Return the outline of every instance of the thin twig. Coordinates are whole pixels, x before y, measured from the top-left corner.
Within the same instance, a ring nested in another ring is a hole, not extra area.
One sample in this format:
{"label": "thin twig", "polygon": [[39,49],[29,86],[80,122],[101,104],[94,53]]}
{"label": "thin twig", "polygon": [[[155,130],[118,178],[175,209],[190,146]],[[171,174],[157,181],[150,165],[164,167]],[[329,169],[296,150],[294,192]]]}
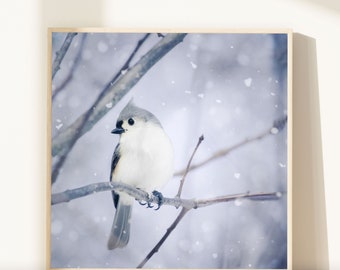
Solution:
{"label": "thin twig", "polygon": [[[88,131],[130,90],[146,73],[149,69],[174,47],[183,40],[186,34],[169,34],[159,42],[147,53],[127,72],[123,75],[114,83],[109,83],[88,111],[82,115],[72,124],[55,138],[53,139],[52,146],[52,155],[54,156],[59,155],[59,159],[54,168],[55,172],[52,181],[53,184],[56,180],[57,175],[65,160],[62,156],[67,156],[69,152],[73,147],[76,141],[84,134]],[[111,107],[106,105],[110,103]]]}
{"label": "thin twig", "polygon": [[77,34],[78,33],[68,33],[64,41],[64,42],[59,50],[59,51],[56,52],[56,57],[53,63],[52,68],[52,81],[60,68],[61,63],[69,48],[71,44],[73,39]]}
{"label": "thin twig", "polygon": [[[128,69],[133,58],[140,48],[144,43],[150,35],[150,33],[147,33],[143,38],[139,40],[135,48],[128,59],[127,60],[121,69],[121,71],[124,71]],[[115,80],[119,77],[115,78],[114,77],[113,81],[117,81]],[[117,75],[121,74],[123,72],[119,72]]]}
{"label": "thin twig", "polygon": [[204,160],[193,165],[188,168],[182,169],[175,173],[174,176],[178,176],[182,175],[188,171],[191,171],[201,167],[221,157],[225,156],[236,149],[237,149],[250,143],[264,138],[269,135],[274,135],[281,131],[286,125],[287,121],[287,116],[285,116],[281,118],[274,121],[273,125],[267,130],[253,137],[244,139],[244,140],[230,147],[225,148],[218,151],[212,154],[211,156]]}
{"label": "thin twig", "polygon": [[190,168],[191,164],[191,163],[196,152],[201,143],[204,139],[204,137],[205,136],[201,135],[193,152],[189,160],[185,171],[182,178],[181,179],[179,188],[176,197],[180,198],[182,191],[185,180]]}
{"label": "thin twig", "polygon": [[137,267],[138,268],[142,268],[149,260],[154,254],[158,252],[159,249],[171,233],[174,230],[185,215],[190,209],[184,208],[183,207],[181,211],[175,220],[170,226],[167,230],[166,232],[160,240],[156,245],[149,253],[145,258]]}
{"label": "thin twig", "polygon": [[72,65],[70,69],[68,74],[62,83],[60,83],[60,85],[55,88],[52,94],[52,102],[58,94],[70,83],[73,78],[74,73],[77,68],[79,65],[85,42],[87,35],[85,32],[81,37],[79,48],[77,53],[75,57]]}

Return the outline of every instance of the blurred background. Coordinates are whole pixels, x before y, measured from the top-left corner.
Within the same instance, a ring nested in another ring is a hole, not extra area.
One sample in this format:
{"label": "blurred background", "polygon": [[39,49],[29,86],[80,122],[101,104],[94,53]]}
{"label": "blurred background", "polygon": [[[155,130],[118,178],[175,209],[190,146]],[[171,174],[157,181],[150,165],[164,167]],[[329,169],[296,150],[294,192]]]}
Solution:
{"label": "blurred background", "polygon": [[[119,137],[111,134],[120,111],[133,96],[136,105],[151,111],[158,117],[174,144],[176,172],[185,167],[200,135],[204,133],[205,139],[195,155],[193,164],[209,158],[217,151],[230,147],[248,138],[254,137],[269,129],[275,120],[287,115],[287,34],[190,34],[154,66],[119,103],[96,124],[93,129],[79,139],[70,153],[52,189],[53,193],[79,187],[88,184],[108,181],[112,154]],[[189,212],[159,250],[146,265],[147,268],[285,268],[287,261],[287,202],[285,195],[276,201],[239,201],[214,205]],[[110,192],[103,192],[66,203],[52,206],[51,219],[51,267],[92,267],[135,268],[160,239],[180,211],[165,205],[157,212],[136,204],[133,211],[130,242],[126,248],[108,252],[106,245],[114,214],[114,209]],[[145,34],[82,33],[75,36],[57,74],[53,81],[52,90],[59,93],[53,97],[52,114],[52,134],[54,138],[90,107],[106,84],[121,67]],[[285,192],[287,188],[287,135],[285,130],[250,143],[189,173],[182,194],[183,198],[205,198],[245,192]],[[151,34],[136,55],[133,64],[163,38],[155,34]],[[165,197],[173,197],[177,193],[180,177],[174,177],[161,191]],[[63,44],[67,33],[54,33],[52,43],[53,58]]]}

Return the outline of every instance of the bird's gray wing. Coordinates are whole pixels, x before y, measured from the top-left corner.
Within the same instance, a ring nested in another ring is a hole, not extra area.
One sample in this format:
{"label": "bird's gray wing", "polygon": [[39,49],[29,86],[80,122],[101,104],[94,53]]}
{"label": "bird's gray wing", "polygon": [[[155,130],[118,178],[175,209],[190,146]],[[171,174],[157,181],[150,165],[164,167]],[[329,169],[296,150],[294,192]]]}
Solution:
{"label": "bird's gray wing", "polygon": [[[129,240],[130,230],[130,221],[132,208],[132,204],[128,204],[126,205],[119,202],[119,196],[116,192],[112,191],[112,195],[114,204],[116,208],[113,224],[111,230],[109,239],[107,247],[110,250],[114,249],[118,247],[122,248],[122,247],[126,246]],[[120,147],[119,143],[116,147],[112,157],[111,166],[110,181],[112,181],[114,172],[119,162],[120,158]]]}
{"label": "bird's gray wing", "polygon": [[[110,177],[110,181],[112,181],[112,176],[117,165],[119,161],[120,157],[120,144],[117,144],[117,145],[113,154],[111,162],[111,168]],[[113,191],[112,192],[112,196],[115,207],[117,208],[118,201],[119,199],[119,195]]]}

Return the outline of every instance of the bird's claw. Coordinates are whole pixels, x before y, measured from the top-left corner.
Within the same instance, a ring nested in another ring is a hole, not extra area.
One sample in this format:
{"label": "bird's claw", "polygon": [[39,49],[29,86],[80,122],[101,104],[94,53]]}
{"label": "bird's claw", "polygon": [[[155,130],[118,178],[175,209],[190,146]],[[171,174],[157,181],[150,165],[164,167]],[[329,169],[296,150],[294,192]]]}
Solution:
{"label": "bird's claw", "polygon": [[152,204],[152,199],[148,196],[150,195],[147,195],[147,199],[144,203],[144,201],[139,201],[138,199],[138,203],[143,206],[147,205],[145,206],[148,208],[153,208],[154,206]]}
{"label": "bird's claw", "polygon": [[160,209],[160,208],[162,205],[164,201],[164,197],[163,197],[162,193],[155,190],[152,192],[153,196],[154,196],[158,198],[158,203],[157,203],[158,205],[156,209],[153,210],[156,210]]}
{"label": "bird's claw", "polygon": [[[157,197],[158,201],[157,204],[157,208],[153,209],[156,210],[160,209],[160,208],[163,203],[163,199],[164,199],[163,195],[159,192],[155,190],[152,193],[153,196]],[[138,201],[139,204],[143,206],[147,205],[145,206],[148,208],[154,208],[154,205],[152,203],[153,199],[149,197],[149,194],[148,197],[146,201]]]}
{"label": "bird's claw", "polygon": [[138,201],[139,204],[143,206],[147,204],[147,202],[144,203],[143,201]]}

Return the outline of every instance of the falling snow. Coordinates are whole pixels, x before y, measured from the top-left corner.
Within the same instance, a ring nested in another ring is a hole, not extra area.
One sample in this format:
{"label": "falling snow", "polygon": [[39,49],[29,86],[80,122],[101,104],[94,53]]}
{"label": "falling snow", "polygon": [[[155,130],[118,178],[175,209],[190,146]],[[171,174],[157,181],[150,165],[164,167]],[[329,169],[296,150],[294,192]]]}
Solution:
{"label": "falling snow", "polygon": [[236,199],[234,202],[235,206],[241,206],[243,204],[243,200],[240,198]]}
{"label": "falling snow", "polygon": [[191,61],[190,63],[193,69],[196,69],[197,67],[197,65],[193,62]]}
{"label": "falling snow", "polygon": [[111,102],[108,103],[104,106],[107,108],[112,108],[113,107],[113,103]]}
{"label": "falling snow", "polygon": [[278,128],[274,127],[271,129],[271,134],[275,134],[273,135],[278,134],[279,131]]}
{"label": "falling snow", "polygon": [[244,80],[244,83],[246,87],[250,87],[252,84],[252,78],[248,78]]}
{"label": "falling snow", "polygon": [[282,198],[282,193],[281,192],[277,192],[276,195],[276,196],[280,198],[281,196]]}
{"label": "falling snow", "polygon": [[239,179],[241,175],[240,173],[234,173],[234,178]]}
{"label": "falling snow", "polygon": [[63,123],[61,123],[55,126],[57,130],[61,129],[63,127]]}

